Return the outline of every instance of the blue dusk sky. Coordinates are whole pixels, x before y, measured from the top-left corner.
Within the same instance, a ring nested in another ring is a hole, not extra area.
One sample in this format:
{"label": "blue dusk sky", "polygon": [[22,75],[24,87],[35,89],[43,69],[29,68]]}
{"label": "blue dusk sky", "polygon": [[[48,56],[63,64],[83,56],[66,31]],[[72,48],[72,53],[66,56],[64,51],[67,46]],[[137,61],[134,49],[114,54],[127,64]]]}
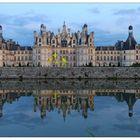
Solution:
{"label": "blue dusk sky", "polygon": [[63,22],[65,21],[68,28],[71,28],[71,32],[76,32],[82,28],[83,24],[87,23],[89,32],[94,30],[95,36],[95,46],[102,45],[114,45],[117,40],[126,40],[128,33],[128,25],[132,25],[134,29],[134,36],[138,43],[140,43],[140,3],[134,4],[107,4],[84,3],[72,4],[53,3],[53,4],[46,3],[40,4],[36,3],[24,4],[13,4],[15,3],[8,4],[4,4],[0,3],[0,23],[3,27],[3,36],[8,39],[12,39],[22,45],[33,45],[33,30],[39,31],[40,24],[45,24],[48,30],[53,31],[56,35],[58,28],[62,29]]}

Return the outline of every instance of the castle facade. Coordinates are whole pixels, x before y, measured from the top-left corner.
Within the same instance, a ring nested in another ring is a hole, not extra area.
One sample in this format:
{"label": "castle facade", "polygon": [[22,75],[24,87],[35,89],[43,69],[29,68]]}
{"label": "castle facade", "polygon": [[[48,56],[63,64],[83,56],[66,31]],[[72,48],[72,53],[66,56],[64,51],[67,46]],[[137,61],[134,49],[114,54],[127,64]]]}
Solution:
{"label": "castle facade", "polygon": [[136,63],[140,63],[140,45],[136,41],[133,34],[133,27],[131,26],[128,27],[128,36],[126,41],[119,41],[113,46],[96,46],[95,48],[94,41],[94,32],[89,32],[87,24],[84,24],[81,30],[71,34],[71,29],[66,26],[65,21],[61,29],[58,29],[58,33],[56,35],[52,32],[48,30],[44,24],[41,24],[39,32],[34,31],[34,43],[33,47],[25,46],[21,46],[17,43],[12,40],[4,40],[3,35],[2,26],[0,26],[0,66],[31,66],[54,67],[68,67],[91,66],[130,66]]}

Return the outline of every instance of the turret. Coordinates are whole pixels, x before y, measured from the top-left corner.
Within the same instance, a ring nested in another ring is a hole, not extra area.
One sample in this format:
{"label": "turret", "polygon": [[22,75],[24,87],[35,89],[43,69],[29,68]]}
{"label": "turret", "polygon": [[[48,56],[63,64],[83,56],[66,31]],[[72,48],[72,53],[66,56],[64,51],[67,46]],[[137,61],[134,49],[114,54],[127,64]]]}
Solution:
{"label": "turret", "polygon": [[82,31],[86,36],[88,33],[88,28],[87,24],[84,24],[83,29],[82,27]]}
{"label": "turret", "polygon": [[34,31],[34,43],[36,46],[37,42],[37,33],[38,32]]}
{"label": "turret", "polygon": [[40,33],[42,36],[45,31],[46,33],[46,26],[43,25],[45,24],[41,24],[40,29]]}
{"label": "turret", "polygon": [[124,49],[128,50],[131,49],[135,49],[135,46],[137,43],[133,35],[133,26],[130,25],[128,28],[128,37],[124,45]]}
{"label": "turret", "polygon": [[132,38],[133,34],[133,26],[130,25],[128,28],[128,32],[129,36],[131,36]]}
{"label": "turret", "polygon": [[2,38],[2,26],[0,24],[0,38]]}
{"label": "turret", "polygon": [[3,34],[2,30],[2,26],[0,24],[0,42],[2,42],[3,37],[2,32]]}
{"label": "turret", "polygon": [[70,28],[68,28],[68,36],[70,36]]}

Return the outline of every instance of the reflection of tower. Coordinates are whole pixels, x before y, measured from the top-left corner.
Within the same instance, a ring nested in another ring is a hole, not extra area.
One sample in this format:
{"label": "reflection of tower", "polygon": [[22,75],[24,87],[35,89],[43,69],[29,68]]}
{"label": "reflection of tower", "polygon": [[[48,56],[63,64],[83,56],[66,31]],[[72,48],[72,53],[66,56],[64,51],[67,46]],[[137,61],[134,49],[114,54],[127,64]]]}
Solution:
{"label": "reflection of tower", "polygon": [[62,98],[58,97],[58,113],[60,113],[61,105],[61,99]]}
{"label": "reflection of tower", "polygon": [[70,100],[71,99],[67,98],[67,104],[68,110],[68,114],[71,114],[70,105],[71,105]]}
{"label": "reflection of tower", "polygon": [[47,104],[45,96],[43,99],[43,113],[45,117],[46,115],[46,108]]}
{"label": "reflection of tower", "polygon": [[86,99],[83,99],[82,102],[82,114],[86,120],[87,117],[87,104]]}
{"label": "reflection of tower", "polygon": [[133,106],[136,101],[136,100],[134,96],[129,96],[128,100],[129,112],[129,117],[132,117],[133,115]]}
{"label": "reflection of tower", "polygon": [[135,94],[125,94],[124,96],[126,97],[124,97],[128,105],[129,110],[128,111],[129,118],[130,117],[134,116],[133,115],[133,105],[134,105],[136,101]]}
{"label": "reflection of tower", "polygon": [[65,121],[67,109],[67,96],[62,96],[61,101],[62,99],[62,109],[64,121]]}
{"label": "reflection of tower", "polygon": [[34,112],[36,112],[37,100],[38,100],[37,97],[34,97]]}
{"label": "reflection of tower", "polygon": [[3,106],[2,99],[0,101],[0,117],[2,117],[3,116],[2,109]]}
{"label": "reflection of tower", "polygon": [[90,95],[92,96],[89,96],[89,104],[90,110],[92,110],[93,112],[94,108],[94,95]]}

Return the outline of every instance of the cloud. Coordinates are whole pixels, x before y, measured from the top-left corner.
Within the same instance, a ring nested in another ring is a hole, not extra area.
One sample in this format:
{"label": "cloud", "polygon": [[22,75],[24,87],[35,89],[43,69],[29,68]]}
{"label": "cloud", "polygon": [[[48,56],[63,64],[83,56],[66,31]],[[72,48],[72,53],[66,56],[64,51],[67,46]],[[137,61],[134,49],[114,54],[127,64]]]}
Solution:
{"label": "cloud", "polygon": [[94,14],[99,14],[100,12],[98,8],[91,8],[93,9],[89,9],[89,13],[90,12]]}
{"label": "cloud", "polygon": [[137,15],[140,14],[140,7],[139,7],[135,9],[132,9],[128,8],[130,9],[126,9],[114,10],[116,11],[112,14],[117,15],[135,15],[133,14]]}
{"label": "cloud", "polygon": [[122,9],[120,10],[119,10],[115,12],[114,11],[114,15],[131,15],[136,14],[137,10],[135,9]]}
{"label": "cloud", "polygon": [[13,39],[14,40],[19,42],[19,44],[24,45],[33,45],[33,32],[34,30],[38,30],[41,23],[42,24],[51,23],[51,19],[48,16],[36,13],[35,12],[31,10],[21,15],[16,15],[0,14],[0,22],[3,27],[3,29],[4,37]]}

